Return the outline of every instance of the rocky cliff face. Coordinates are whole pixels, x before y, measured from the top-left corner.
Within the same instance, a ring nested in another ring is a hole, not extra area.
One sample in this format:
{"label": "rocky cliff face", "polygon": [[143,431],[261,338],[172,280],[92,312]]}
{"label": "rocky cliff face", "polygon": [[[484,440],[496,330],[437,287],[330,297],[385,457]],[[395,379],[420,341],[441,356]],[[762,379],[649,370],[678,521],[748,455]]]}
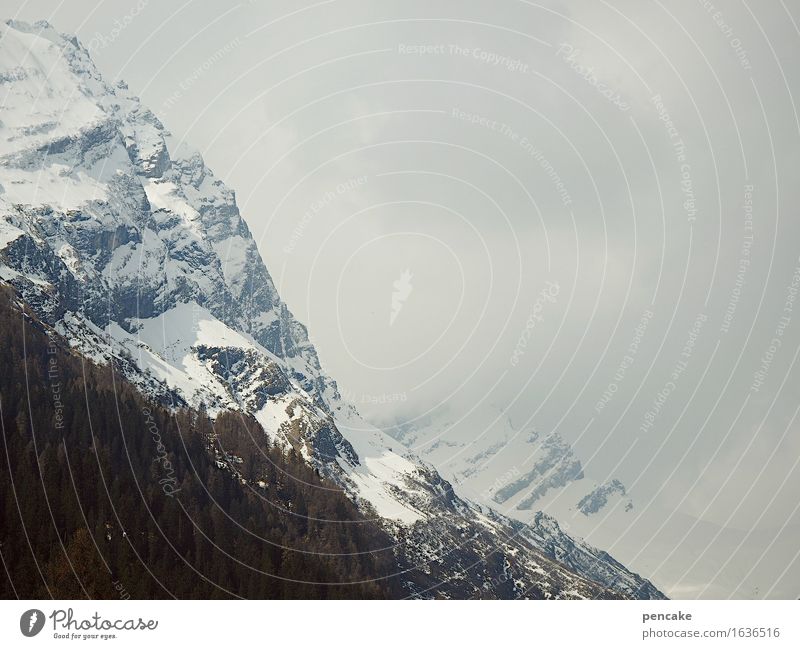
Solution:
{"label": "rocky cliff face", "polygon": [[0,126],[0,280],[10,285],[35,313],[65,336],[76,350],[98,363],[114,365],[145,394],[173,406],[205,407],[212,416],[231,410],[251,414],[276,443],[294,448],[324,476],[342,486],[363,511],[379,518],[396,539],[398,564],[409,573],[408,593],[421,597],[663,597],[656,588],[597,550],[566,536],[553,519],[543,516],[530,528],[458,497],[435,470],[368,423],[340,395],[335,382],[323,372],[306,331],[281,300],[236,205],[234,192],[213,176],[199,154],[174,145],[161,123],[123,84],[113,87],[103,81],[86,51],[74,37],[62,36],[45,23],[30,25],[12,22],[2,26],[0,45],[0,78],[5,99]]}

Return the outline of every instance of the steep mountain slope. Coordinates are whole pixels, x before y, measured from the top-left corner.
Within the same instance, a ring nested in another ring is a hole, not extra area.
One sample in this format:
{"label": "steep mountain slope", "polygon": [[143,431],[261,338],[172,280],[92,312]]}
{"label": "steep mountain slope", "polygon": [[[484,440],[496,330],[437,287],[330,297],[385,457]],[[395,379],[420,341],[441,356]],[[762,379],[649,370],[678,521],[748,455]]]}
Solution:
{"label": "steep mountain slope", "polygon": [[173,145],[159,120],[120,84],[113,89],[102,80],[78,39],[60,35],[44,22],[31,25],[11,22],[0,32],[0,73],[3,111],[0,126],[0,280],[10,285],[38,317],[65,337],[76,351],[123,374],[145,396],[169,406],[203,408],[213,417],[237,411],[255,419],[273,444],[296,451],[327,480],[341,486],[362,512],[375,517],[396,542],[397,562],[408,576],[405,586],[413,596],[458,597],[662,597],[660,591],[606,555],[563,534],[554,520],[541,514],[530,528],[458,497],[435,470],[367,422],[340,395],[335,382],[323,372],[304,326],[295,320],[278,295],[236,205],[234,193],[213,176],[198,154]]}
{"label": "steep mountain slope", "polygon": [[[301,458],[269,445],[239,414],[220,415],[213,427],[203,412],[171,411],[146,400],[109,366],[95,367],[69,348],[68,343],[14,300],[11,290],[0,286],[0,425],[4,460],[0,472],[0,558],[4,567],[0,581],[0,598],[214,598],[223,597],[288,598],[328,597],[388,598],[407,595],[396,566],[391,539],[375,522],[367,521],[343,493],[325,484]],[[225,465],[235,464],[238,474],[261,479],[261,485],[242,482]]]}

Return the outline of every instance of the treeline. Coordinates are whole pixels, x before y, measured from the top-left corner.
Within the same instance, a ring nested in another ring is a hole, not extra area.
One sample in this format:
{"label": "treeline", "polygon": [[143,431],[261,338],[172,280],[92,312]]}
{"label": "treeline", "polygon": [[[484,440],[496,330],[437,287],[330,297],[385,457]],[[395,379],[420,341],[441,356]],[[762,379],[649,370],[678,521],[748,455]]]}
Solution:
{"label": "treeline", "polygon": [[12,303],[13,293],[0,286],[0,417],[4,447],[0,461],[0,596],[4,598],[378,598],[403,596],[399,578],[388,577],[397,571],[390,537],[366,520],[336,486],[325,481],[293,452],[271,446],[257,423],[232,413],[211,422],[204,412],[171,411],[144,400],[136,390],[109,368],[99,368],[68,350],[64,341]]}

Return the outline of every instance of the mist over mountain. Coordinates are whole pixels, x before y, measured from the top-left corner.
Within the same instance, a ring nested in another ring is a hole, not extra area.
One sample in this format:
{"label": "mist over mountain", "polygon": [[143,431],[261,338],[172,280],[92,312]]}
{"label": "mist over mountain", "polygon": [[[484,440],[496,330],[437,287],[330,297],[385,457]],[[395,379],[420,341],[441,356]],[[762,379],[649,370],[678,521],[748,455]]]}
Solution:
{"label": "mist over mountain", "polygon": [[[354,596],[534,598],[664,597],[656,587],[602,551],[565,533],[554,518],[538,512],[526,525],[461,495],[432,465],[363,418],[324,371],[304,325],[295,319],[276,289],[238,207],[234,192],[212,173],[199,153],[176,141],[124,83],[108,84],[77,37],[59,33],[47,23],[7,22],[0,33],[0,74],[4,96],[0,141],[0,279],[4,286],[5,351],[13,371],[4,394],[3,425],[15,435],[9,443],[23,484],[31,484],[33,466],[53,478],[34,491],[20,521],[25,529],[32,516],[42,527],[38,551],[48,571],[26,581],[22,591],[28,597],[40,595],[77,556],[88,570],[93,596],[108,596],[108,576],[136,574],[131,562],[155,555],[139,553],[137,534],[154,543],[154,523],[165,541],[178,534],[177,553],[211,571],[209,553],[228,552],[247,569],[197,576],[220,586],[219,596],[313,596],[314,590],[282,588],[247,572],[297,580],[314,562],[291,546],[280,556],[255,550],[252,541],[238,544],[235,536],[266,533],[295,546],[308,544],[323,557],[314,571],[332,590],[321,590],[317,596],[341,596],[341,577],[353,567]],[[118,472],[121,461],[119,439],[139,447],[128,477],[115,484],[108,501],[77,486],[73,495],[92,518],[81,523],[73,505],[50,524],[34,516],[55,492],[68,498],[69,454],[94,451],[99,472]],[[345,548],[371,556],[341,564],[334,557]],[[5,487],[4,518],[14,520],[14,490]],[[148,471],[146,457],[156,428],[164,431]],[[31,329],[32,358],[27,357],[17,326]],[[41,385],[31,394],[19,388],[24,376],[37,376]],[[113,402],[124,399],[117,438],[113,429]],[[19,545],[18,526],[8,524],[4,544]],[[411,277],[397,281],[399,313]],[[117,507],[138,522],[132,527],[111,515]],[[98,408],[103,438],[92,433],[93,409]],[[156,521],[146,522],[144,510],[164,507]],[[342,523],[357,524],[352,535],[337,535]],[[142,596],[165,596],[156,587],[142,586]],[[188,553],[189,536],[208,539]],[[185,596],[204,595],[206,586],[180,591]],[[178,520],[180,508],[189,515],[194,531]],[[87,366],[82,404],[79,366]],[[47,380],[60,397],[49,404]],[[48,361],[63,374],[55,379],[47,372]],[[270,506],[283,512],[264,521]],[[24,417],[36,405],[36,419]]]}

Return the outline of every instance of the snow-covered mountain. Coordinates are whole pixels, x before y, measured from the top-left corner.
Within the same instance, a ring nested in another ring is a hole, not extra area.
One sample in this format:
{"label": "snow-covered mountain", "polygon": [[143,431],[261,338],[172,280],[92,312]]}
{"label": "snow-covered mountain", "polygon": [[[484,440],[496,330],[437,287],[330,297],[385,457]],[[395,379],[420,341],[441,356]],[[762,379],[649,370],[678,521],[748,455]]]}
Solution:
{"label": "snow-covered mountain", "polygon": [[[399,569],[407,571],[409,595],[421,597],[664,597],[655,587],[602,552],[565,534],[553,518],[537,513],[527,525],[461,497],[439,473],[397,441],[365,421],[341,396],[334,381],[324,373],[304,326],[295,320],[276,290],[236,204],[234,192],[213,176],[200,155],[174,143],[160,122],[123,84],[107,85],[76,38],[59,34],[45,22],[29,25],[11,21],[0,29],[0,279],[11,286],[38,316],[61,333],[75,350],[99,364],[112,364],[147,396],[172,406],[205,407],[212,417],[227,409],[251,415],[278,444],[295,449],[325,477],[338,483],[365,514],[377,517],[395,539]],[[551,439],[551,460],[562,460],[557,441]],[[604,495],[599,493],[586,507],[597,507]],[[566,480],[574,467],[564,466]]]}

